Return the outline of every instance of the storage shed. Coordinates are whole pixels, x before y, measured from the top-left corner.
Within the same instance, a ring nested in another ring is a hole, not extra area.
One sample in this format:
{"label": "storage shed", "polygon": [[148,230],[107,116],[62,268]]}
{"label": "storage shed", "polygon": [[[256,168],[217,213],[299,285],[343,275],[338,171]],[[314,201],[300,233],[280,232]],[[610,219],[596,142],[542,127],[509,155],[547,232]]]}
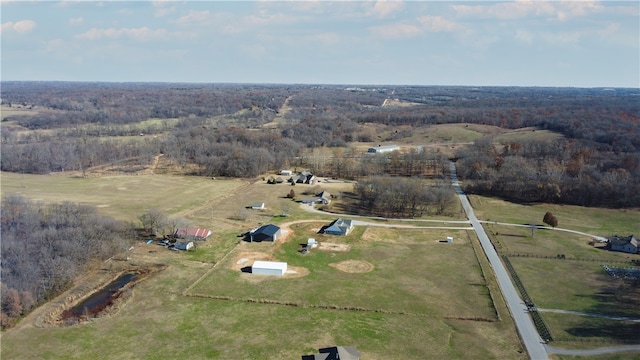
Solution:
{"label": "storage shed", "polygon": [[270,241],[275,242],[281,234],[281,229],[277,226],[272,224],[268,224],[260,227],[251,231],[249,235],[250,235],[250,241],[253,242]]}
{"label": "storage shed", "polygon": [[287,262],[282,262],[262,261],[258,260],[253,263],[252,268],[252,274],[271,275],[276,275],[281,276],[285,274],[287,270]]}

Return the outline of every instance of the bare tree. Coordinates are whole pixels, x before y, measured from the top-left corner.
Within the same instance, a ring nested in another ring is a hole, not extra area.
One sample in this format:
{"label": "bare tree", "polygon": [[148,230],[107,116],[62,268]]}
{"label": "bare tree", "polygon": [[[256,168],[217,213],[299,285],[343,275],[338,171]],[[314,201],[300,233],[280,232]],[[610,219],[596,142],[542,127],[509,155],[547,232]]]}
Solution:
{"label": "bare tree", "polygon": [[144,229],[149,229],[152,235],[155,236],[157,231],[163,228],[166,224],[168,218],[166,213],[158,208],[148,210],[140,216],[140,220]]}

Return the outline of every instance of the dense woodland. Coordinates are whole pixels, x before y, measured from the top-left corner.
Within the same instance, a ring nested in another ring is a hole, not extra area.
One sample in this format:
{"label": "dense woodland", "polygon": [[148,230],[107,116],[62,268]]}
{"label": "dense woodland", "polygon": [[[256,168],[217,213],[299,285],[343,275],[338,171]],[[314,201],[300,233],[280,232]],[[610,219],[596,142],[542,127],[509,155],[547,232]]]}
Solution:
{"label": "dense woodland", "polygon": [[67,202],[58,204],[46,204],[30,201],[18,195],[9,195],[2,198],[2,213],[0,219],[2,262],[1,274],[2,280],[0,288],[2,309],[0,320],[1,326],[5,328],[12,325],[15,320],[38,304],[49,299],[67,288],[88,262],[93,259],[104,260],[126,249],[133,236],[133,227],[98,214],[96,208]]}

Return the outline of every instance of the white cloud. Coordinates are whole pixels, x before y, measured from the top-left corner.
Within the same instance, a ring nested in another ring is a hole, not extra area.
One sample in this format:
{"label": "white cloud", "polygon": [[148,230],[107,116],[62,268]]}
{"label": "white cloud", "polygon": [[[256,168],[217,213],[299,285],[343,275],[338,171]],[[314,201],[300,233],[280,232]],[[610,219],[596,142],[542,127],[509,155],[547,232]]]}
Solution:
{"label": "white cloud", "polygon": [[31,32],[37,26],[35,21],[29,20],[22,20],[17,22],[8,22],[2,23],[1,28],[2,33],[9,32],[14,32],[18,34],[25,34]]}
{"label": "white cloud", "polygon": [[419,35],[423,32],[421,28],[417,26],[403,23],[395,24],[377,26],[370,28],[375,35],[386,38],[402,38],[411,37]]}
{"label": "white cloud", "polygon": [[118,29],[114,28],[103,29],[93,28],[84,33],[74,36],[78,39],[89,40],[97,40],[105,38],[109,39],[124,38],[128,38],[140,41],[144,41],[158,39],[163,39],[169,36],[168,30],[162,29],[153,30],[146,27],[140,28],[122,28]]}
{"label": "white cloud", "polygon": [[533,35],[531,32],[523,30],[518,30],[517,29],[515,38],[520,42],[527,44],[531,44],[533,41]]}
{"label": "white cloud", "polygon": [[491,18],[506,20],[512,20],[532,16],[538,16],[554,18],[563,21],[572,17],[588,15],[589,13],[601,11],[602,6],[594,1],[550,1],[528,0],[519,0],[517,1],[505,2],[486,5],[452,5],[452,10],[453,8],[460,17]]}
{"label": "white cloud", "polygon": [[264,10],[261,10],[258,15],[252,15],[244,17],[245,22],[250,25],[260,25],[283,24],[289,24],[302,22],[303,18],[296,16],[287,15],[282,13],[276,13],[272,14]]}
{"label": "white cloud", "polygon": [[83,23],[84,21],[83,17],[79,17],[77,18],[71,18],[69,21],[70,24],[73,25],[78,25]]}
{"label": "white cloud", "polygon": [[423,16],[418,18],[418,22],[422,25],[425,30],[432,32],[449,32],[455,30],[458,26],[457,24],[440,16]]}
{"label": "white cloud", "polygon": [[379,0],[375,2],[375,3],[372,9],[371,8],[371,13],[379,17],[379,18],[383,18],[402,9],[403,5],[402,1],[396,0]]}
{"label": "white cloud", "polygon": [[205,23],[209,20],[210,16],[210,12],[208,10],[198,11],[191,10],[187,15],[182,16],[175,20],[175,23],[179,25],[191,25],[201,23]]}

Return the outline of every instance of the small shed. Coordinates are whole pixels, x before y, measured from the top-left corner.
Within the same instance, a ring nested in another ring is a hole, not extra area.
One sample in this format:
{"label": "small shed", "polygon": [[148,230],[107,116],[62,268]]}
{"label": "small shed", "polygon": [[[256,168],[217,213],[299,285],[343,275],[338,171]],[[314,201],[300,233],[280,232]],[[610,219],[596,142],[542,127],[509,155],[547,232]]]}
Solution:
{"label": "small shed", "polygon": [[252,274],[271,275],[276,275],[281,276],[285,274],[287,270],[287,263],[283,262],[263,261],[258,260],[253,263],[252,268]]}
{"label": "small shed", "polygon": [[263,203],[256,203],[252,204],[251,208],[254,210],[261,210],[265,209],[265,203],[261,202]]}
{"label": "small shed", "polygon": [[453,237],[449,237],[451,236],[447,237],[447,243],[453,243]]}
{"label": "small shed", "polygon": [[317,240],[314,238],[308,238],[307,244],[307,248],[314,248],[318,246]]}
{"label": "small shed", "polygon": [[191,241],[187,242],[176,242],[174,246],[175,249],[180,250],[188,251],[194,247],[194,243]]}
{"label": "small shed", "polygon": [[292,175],[292,171],[290,170],[281,170],[280,173],[280,175],[286,176],[290,176]]}

